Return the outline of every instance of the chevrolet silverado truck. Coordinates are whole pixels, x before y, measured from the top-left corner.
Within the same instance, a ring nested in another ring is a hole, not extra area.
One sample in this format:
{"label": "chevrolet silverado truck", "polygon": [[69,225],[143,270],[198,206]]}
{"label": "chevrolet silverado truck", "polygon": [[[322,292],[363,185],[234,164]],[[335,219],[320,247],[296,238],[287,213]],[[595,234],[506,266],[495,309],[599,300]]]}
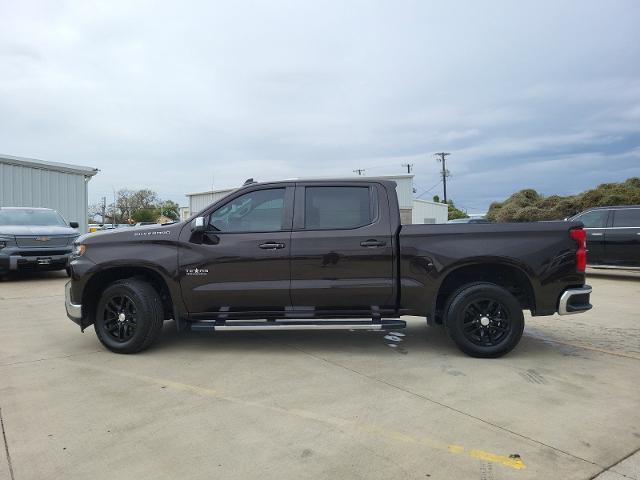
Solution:
{"label": "chevrolet silverado truck", "polygon": [[77,239],[70,264],[73,277],[66,286],[66,314],[83,329],[93,324],[98,338],[105,347],[117,353],[134,353],[149,347],[160,335],[164,320],[173,319],[179,330],[207,331],[298,330],[383,330],[404,328],[403,315],[423,316],[429,326],[443,326],[462,352],[478,357],[498,357],[512,350],[520,340],[524,326],[523,310],[530,310],[533,316],[580,313],[590,309],[590,287],[585,284],[586,244],[581,222],[551,222],[508,224],[401,225],[395,182],[362,178],[356,180],[322,180],[263,183],[250,182],[183,222],[87,235]]}
{"label": "chevrolet silverado truck", "polygon": [[77,222],[68,223],[57,211],[46,208],[18,207],[0,207],[0,276],[16,271],[27,270],[59,270],[66,269],[70,273],[68,263],[74,242],[80,235]]}

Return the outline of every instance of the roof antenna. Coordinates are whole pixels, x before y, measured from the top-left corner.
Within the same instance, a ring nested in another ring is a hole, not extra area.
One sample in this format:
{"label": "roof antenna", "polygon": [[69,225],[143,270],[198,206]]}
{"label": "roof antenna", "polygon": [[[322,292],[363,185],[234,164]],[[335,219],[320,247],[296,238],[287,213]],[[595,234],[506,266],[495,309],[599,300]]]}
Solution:
{"label": "roof antenna", "polygon": [[253,178],[249,178],[244,182],[243,186],[249,185],[252,184],[257,183]]}

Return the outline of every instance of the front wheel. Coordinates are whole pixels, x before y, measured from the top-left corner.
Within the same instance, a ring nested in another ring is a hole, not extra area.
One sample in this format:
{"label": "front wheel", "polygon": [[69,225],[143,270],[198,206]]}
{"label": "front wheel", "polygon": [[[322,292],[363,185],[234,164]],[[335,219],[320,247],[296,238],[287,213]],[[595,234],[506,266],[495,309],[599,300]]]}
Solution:
{"label": "front wheel", "polygon": [[518,301],[508,290],[495,284],[482,282],[464,286],[456,291],[450,298],[446,308],[445,326],[449,336],[463,352],[471,356],[485,358],[494,358],[502,356],[511,351],[518,343],[522,336],[524,328],[524,318],[521,306]]}
{"label": "front wheel", "polygon": [[124,279],[115,282],[105,289],[97,306],[94,327],[99,340],[108,349],[117,353],[135,353],[146,349],[157,339],[161,332],[164,318],[162,304],[159,294],[149,283],[138,279]]}

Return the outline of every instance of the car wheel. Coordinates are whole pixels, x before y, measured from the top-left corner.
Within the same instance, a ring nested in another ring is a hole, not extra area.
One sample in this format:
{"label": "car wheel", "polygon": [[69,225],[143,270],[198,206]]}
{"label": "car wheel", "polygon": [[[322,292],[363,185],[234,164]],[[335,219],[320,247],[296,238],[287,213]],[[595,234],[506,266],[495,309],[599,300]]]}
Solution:
{"label": "car wheel", "polygon": [[162,327],[164,318],[162,304],[159,294],[150,284],[138,279],[123,279],[115,282],[105,289],[97,305],[94,328],[101,343],[110,350],[117,353],[137,353],[147,348],[159,337]]}
{"label": "car wheel", "polygon": [[70,267],[66,267],[65,270],[68,277],[71,277],[72,276]]}
{"label": "car wheel", "polygon": [[445,326],[448,335],[463,352],[471,356],[485,358],[494,358],[502,356],[511,351],[518,343],[522,336],[524,328],[524,318],[521,306],[518,301],[508,290],[495,284],[482,282],[466,285],[459,289],[451,296],[446,308]]}

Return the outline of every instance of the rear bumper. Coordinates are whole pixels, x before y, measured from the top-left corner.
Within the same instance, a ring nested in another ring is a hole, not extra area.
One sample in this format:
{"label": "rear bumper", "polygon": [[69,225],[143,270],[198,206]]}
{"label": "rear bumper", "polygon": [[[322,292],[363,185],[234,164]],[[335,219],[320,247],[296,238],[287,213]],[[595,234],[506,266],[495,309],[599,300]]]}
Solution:
{"label": "rear bumper", "polygon": [[81,325],[82,313],[82,305],[72,303],[71,294],[71,280],[65,284],[65,305],[66,311],[68,318],[75,322],[76,324]]}
{"label": "rear bumper", "polygon": [[591,309],[593,307],[590,303],[590,296],[592,289],[590,285],[585,285],[578,288],[573,288],[565,290],[560,297],[558,307],[558,315],[564,315],[582,313]]}

